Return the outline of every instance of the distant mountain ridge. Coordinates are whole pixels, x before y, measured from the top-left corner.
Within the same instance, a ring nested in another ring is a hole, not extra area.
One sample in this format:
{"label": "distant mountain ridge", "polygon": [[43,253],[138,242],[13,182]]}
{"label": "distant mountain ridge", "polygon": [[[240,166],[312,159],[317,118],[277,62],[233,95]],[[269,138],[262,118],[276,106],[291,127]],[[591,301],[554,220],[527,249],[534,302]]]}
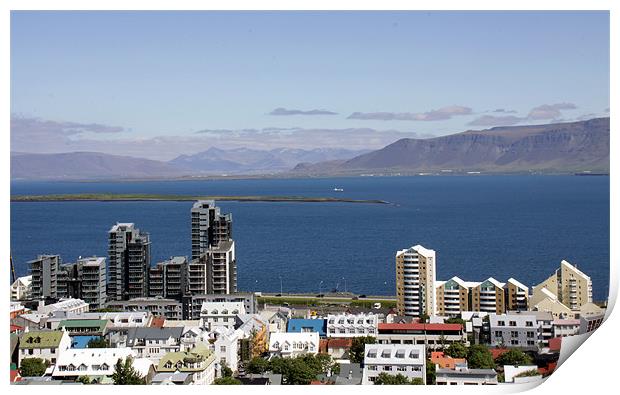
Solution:
{"label": "distant mountain ridge", "polygon": [[205,151],[190,155],[182,155],[168,162],[175,166],[189,171],[208,174],[227,172],[231,174],[276,172],[287,171],[300,163],[314,163],[331,160],[342,159],[348,159],[370,151],[371,150],[351,150],[340,148],[319,148],[310,150],[287,148],[278,148],[270,150],[259,150],[246,148],[224,149],[212,147]]}
{"label": "distant mountain ridge", "polygon": [[500,127],[477,131],[470,131],[427,139],[401,139],[381,149],[367,153],[345,161],[331,161],[314,164],[300,164],[294,168],[294,173],[312,175],[356,174],[379,171],[400,172],[480,171],[489,172],[573,172],[586,171],[609,172],[609,147],[610,125],[609,118],[598,118],[585,121],[528,126]]}
{"label": "distant mountain ridge", "polygon": [[176,177],[184,175],[184,171],[165,162],[117,155],[112,155],[94,152],[72,152],[70,153],[44,154],[20,153],[11,153],[11,165],[10,169],[11,179],[41,179],[52,180],[85,179],[134,178],[167,177]]}

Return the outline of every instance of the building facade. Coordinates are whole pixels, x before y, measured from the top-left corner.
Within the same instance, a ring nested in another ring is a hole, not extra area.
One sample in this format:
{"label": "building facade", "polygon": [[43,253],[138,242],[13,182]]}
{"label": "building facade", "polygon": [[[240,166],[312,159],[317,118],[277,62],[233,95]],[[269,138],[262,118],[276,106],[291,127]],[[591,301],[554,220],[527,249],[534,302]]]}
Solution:
{"label": "building facade", "polygon": [[37,258],[28,262],[32,279],[31,288],[32,286],[32,299],[58,298],[57,293],[57,277],[59,267],[62,261],[59,255],[39,255]]}
{"label": "building facade", "polygon": [[170,298],[180,300],[187,291],[188,264],[186,257],[172,257],[168,260],[157,264],[149,269],[149,297],[155,297]]}
{"label": "building facade", "polygon": [[376,314],[368,313],[370,314],[362,313],[358,314],[330,314],[326,316],[327,326],[327,337],[343,338],[367,336],[376,336],[379,319]]}
{"label": "building facade", "polygon": [[90,305],[90,309],[99,309],[104,307],[106,302],[106,285],[107,281],[106,272],[106,259],[103,257],[89,257],[87,258],[80,258],[76,263],[72,263],[61,265],[58,271],[58,279],[57,294],[59,298],[78,298],[83,300]]}
{"label": "building facade", "polygon": [[12,284],[10,290],[10,295],[11,301],[28,300],[32,298],[32,274],[27,276],[19,277]]}
{"label": "building facade", "polygon": [[396,278],[397,300],[397,310],[399,315],[417,316],[428,315],[436,315],[435,290],[436,264],[435,255],[435,251],[427,249],[419,245],[407,249],[396,252]]}
{"label": "building facade", "polygon": [[273,356],[277,356],[286,358],[290,357],[294,357],[305,354],[318,354],[320,335],[316,332],[303,332],[301,333],[271,333],[269,340],[269,353]]}
{"label": "building facade", "polygon": [[227,241],[232,239],[232,214],[221,214],[220,208],[215,205],[215,201],[211,200],[202,200],[194,203],[191,213],[192,259],[197,259],[211,247],[216,246],[223,241]]}
{"label": "building facade", "polygon": [[491,277],[486,280],[471,288],[471,310],[490,313],[501,314],[505,312],[505,293],[504,289],[505,283],[502,283]]}
{"label": "building facade", "polygon": [[364,352],[364,366],[362,382],[363,385],[373,385],[380,373],[385,373],[391,375],[396,375],[400,374],[411,380],[417,378],[421,379],[423,383],[426,383],[426,362],[425,347],[422,345],[400,344],[366,344]]}
{"label": "building facade", "polygon": [[546,290],[555,295],[558,301],[572,310],[578,310],[584,305],[592,302],[592,283],[590,277],[586,275],[575,266],[564,260],[562,260],[559,268],[551,276],[541,283],[534,287],[531,302],[532,306],[549,297],[542,290]]}
{"label": "building facade", "polygon": [[150,266],[150,241],[148,233],[142,233],[131,223],[116,223],[108,233],[109,237],[108,260],[109,265],[108,270],[109,275],[107,289],[108,300],[124,300],[148,296],[148,270]]}

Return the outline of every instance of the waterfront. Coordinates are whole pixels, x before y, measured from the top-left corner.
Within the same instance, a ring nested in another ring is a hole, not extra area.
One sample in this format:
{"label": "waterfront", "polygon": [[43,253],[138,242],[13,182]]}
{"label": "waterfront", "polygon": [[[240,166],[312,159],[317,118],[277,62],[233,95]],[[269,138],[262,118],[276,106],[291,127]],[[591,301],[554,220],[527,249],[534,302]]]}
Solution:
{"label": "waterfront", "polygon": [[[362,205],[343,203],[219,202],[222,210],[233,214],[240,290],[280,292],[280,276],[285,292],[319,292],[319,283],[324,291],[337,287],[358,293],[394,295],[394,252],[418,243],[437,250],[437,279],[446,279],[455,275],[467,280],[482,280],[491,275],[503,282],[511,276],[529,286],[544,280],[563,258],[576,264],[592,277],[595,300],[607,298],[609,275],[609,177],[535,176],[440,177],[368,177],[325,179],[285,179],[87,183],[13,182],[11,195],[75,193],[135,193],[203,195],[274,195],[387,200],[392,205]],[[91,254],[106,256],[108,230],[116,222],[135,222],[137,227],[152,234],[152,264],[175,255],[190,255],[189,214],[191,202],[16,202],[11,204],[11,246],[18,276],[26,274],[28,261],[40,253],[58,253],[66,263]]]}

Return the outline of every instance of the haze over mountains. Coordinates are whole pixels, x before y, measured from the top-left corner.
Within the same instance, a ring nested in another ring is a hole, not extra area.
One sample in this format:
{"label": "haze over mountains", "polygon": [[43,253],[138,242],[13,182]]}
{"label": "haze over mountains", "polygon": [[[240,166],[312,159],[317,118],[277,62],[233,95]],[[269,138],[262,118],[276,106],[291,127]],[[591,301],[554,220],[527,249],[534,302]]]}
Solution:
{"label": "haze over mountains", "polygon": [[566,173],[585,171],[609,172],[609,147],[610,127],[609,118],[598,118],[585,121],[528,126],[497,127],[485,130],[465,132],[427,139],[402,139],[376,151],[359,151],[337,148],[323,148],[311,150],[280,148],[267,151],[244,148],[226,150],[214,148],[192,155],[182,155],[168,162],[91,152],[49,154],[11,153],[11,179],[101,179],[124,178],[173,178],[212,175],[274,174],[302,176],[333,175],[353,175],[369,173],[401,173],[406,174],[480,171],[503,173],[529,172]]}

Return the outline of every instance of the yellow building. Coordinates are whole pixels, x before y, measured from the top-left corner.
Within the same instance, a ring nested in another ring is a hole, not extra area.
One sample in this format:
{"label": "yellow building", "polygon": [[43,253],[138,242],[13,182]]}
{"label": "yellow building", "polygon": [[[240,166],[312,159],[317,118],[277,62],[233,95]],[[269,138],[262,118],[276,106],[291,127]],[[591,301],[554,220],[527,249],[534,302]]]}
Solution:
{"label": "yellow building", "polygon": [[425,315],[436,315],[435,290],[435,277],[436,273],[435,268],[436,263],[435,258],[435,251],[427,249],[419,245],[407,249],[396,252],[396,277],[397,299],[397,310],[399,315],[418,316]]}
{"label": "yellow building", "polygon": [[456,276],[444,282],[437,282],[436,291],[436,295],[437,313],[441,316],[460,316],[461,312],[469,310],[469,301],[470,291],[469,284]]}
{"label": "yellow building", "polygon": [[504,289],[505,283],[502,283],[491,277],[486,280],[471,288],[471,310],[474,311],[502,314],[505,312],[505,296]]}
{"label": "yellow building", "polygon": [[530,304],[535,305],[539,303],[548,296],[542,292],[543,288],[556,296],[559,302],[563,304],[572,310],[578,310],[584,305],[592,302],[592,285],[590,277],[586,275],[568,262],[562,259],[560,268],[556,270],[554,274],[541,283],[534,287]]}
{"label": "yellow building", "polygon": [[504,287],[505,291],[505,302],[507,311],[527,311],[529,307],[529,288],[524,285],[513,278],[509,278]]}

